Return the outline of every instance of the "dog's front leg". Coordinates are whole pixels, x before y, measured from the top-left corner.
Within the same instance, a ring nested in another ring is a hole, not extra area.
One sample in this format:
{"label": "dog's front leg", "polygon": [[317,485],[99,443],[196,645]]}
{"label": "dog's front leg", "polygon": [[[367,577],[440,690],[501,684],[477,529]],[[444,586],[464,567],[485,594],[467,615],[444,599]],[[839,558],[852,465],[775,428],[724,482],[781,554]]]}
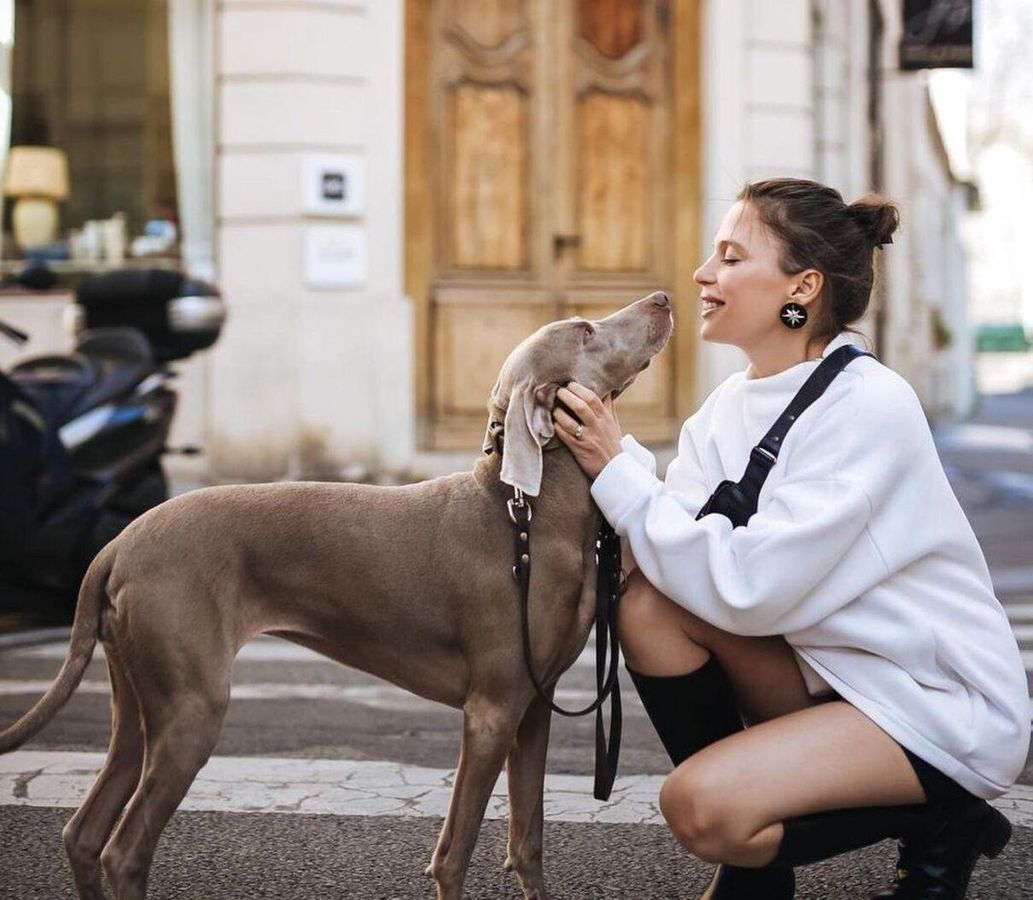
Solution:
{"label": "dog's front leg", "polygon": [[464,709],[464,724],[460,755],[448,812],[431,863],[425,872],[437,882],[438,900],[458,900],[461,896],[469,859],[476,841],[487,803],[515,734],[519,718],[519,712],[475,696],[469,700]]}
{"label": "dog's front leg", "polygon": [[545,768],[551,720],[551,710],[541,698],[536,696],[528,707],[518,728],[516,741],[507,757],[507,770],[509,797],[508,853],[504,868],[516,871],[526,900],[546,900],[542,863],[543,799]]}

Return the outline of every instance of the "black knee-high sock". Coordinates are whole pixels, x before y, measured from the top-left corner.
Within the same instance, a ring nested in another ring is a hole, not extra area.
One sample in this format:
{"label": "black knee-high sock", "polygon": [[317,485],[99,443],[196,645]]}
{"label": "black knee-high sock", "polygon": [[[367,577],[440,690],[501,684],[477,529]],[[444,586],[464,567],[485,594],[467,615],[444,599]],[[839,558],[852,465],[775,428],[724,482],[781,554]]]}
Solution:
{"label": "black knee-high sock", "polygon": [[[645,709],[672,762],[676,766],[698,750],[744,728],[730,680],[715,656],[711,655],[701,667],[691,672],[674,676],[655,676],[638,673],[626,666]],[[720,865],[704,895],[705,900],[785,900],[794,896],[795,878],[788,865],[776,865],[754,868]]]}
{"label": "black knee-high sock", "polygon": [[672,676],[656,676],[639,673],[626,666],[645,709],[672,762],[676,766],[703,747],[743,729],[733,690],[725,672],[716,657],[711,655],[701,667],[688,673]]}
{"label": "black knee-high sock", "polygon": [[777,865],[798,866],[820,861],[842,853],[862,848],[888,838],[900,838],[921,827],[927,822],[931,811],[929,803],[836,809],[790,818],[783,821],[784,834],[773,863]]}

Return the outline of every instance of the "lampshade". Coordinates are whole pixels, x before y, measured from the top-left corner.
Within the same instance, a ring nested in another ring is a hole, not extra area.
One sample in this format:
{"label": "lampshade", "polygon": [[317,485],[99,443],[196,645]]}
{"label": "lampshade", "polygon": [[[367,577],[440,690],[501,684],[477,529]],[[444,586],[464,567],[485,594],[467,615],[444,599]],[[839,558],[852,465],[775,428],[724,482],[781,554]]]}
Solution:
{"label": "lampshade", "polygon": [[56,148],[32,146],[18,146],[11,149],[8,156],[4,193],[9,196],[20,197],[28,196],[43,197],[57,201],[66,200],[69,191],[67,159],[64,152]]}

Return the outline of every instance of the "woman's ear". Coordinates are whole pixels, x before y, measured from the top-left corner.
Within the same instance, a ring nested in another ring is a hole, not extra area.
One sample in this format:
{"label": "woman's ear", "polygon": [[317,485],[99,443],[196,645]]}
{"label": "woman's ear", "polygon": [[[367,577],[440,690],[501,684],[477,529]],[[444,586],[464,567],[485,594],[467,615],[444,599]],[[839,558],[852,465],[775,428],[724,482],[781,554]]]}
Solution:
{"label": "woman's ear", "polygon": [[814,302],[820,296],[824,282],[824,275],[818,269],[808,269],[795,276],[795,284],[789,295],[792,301],[805,305]]}

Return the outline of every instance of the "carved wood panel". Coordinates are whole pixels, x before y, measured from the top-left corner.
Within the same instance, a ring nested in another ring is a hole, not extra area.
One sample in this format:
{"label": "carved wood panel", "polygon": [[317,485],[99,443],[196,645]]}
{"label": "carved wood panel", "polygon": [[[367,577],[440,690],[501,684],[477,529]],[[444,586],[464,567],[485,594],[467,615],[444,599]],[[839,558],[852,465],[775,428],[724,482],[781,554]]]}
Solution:
{"label": "carved wood panel", "polygon": [[435,373],[434,412],[442,421],[473,420],[483,429],[487,400],[503,362],[517,342],[551,320],[542,296],[533,292],[509,291],[482,292],[476,289],[441,289],[436,295],[434,337]]}
{"label": "carved wood panel", "polygon": [[568,263],[570,284],[593,283],[624,273],[623,283],[664,283],[669,277],[668,236],[671,206],[664,188],[670,163],[669,147],[670,92],[664,24],[666,6],[659,0],[579,0],[576,20],[564,29],[566,72],[560,80],[560,120],[569,124],[572,143],[565,168],[570,187],[561,193],[570,198],[569,228],[579,236],[578,251]]}
{"label": "carved wood panel", "polygon": [[581,236],[579,260],[580,268],[601,271],[627,271],[644,272],[648,267],[647,240],[649,232],[649,107],[641,97],[616,95],[593,91],[579,102],[577,136],[582,152],[578,154],[577,215]]}
{"label": "carved wood panel", "polygon": [[453,92],[449,122],[452,132],[453,161],[449,188],[451,193],[452,264],[461,268],[516,269],[528,266],[527,240],[528,232],[528,121],[526,97],[514,86],[500,87],[463,83]]}
{"label": "carved wood panel", "polygon": [[483,49],[495,49],[522,30],[526,29],[528,21],[528,0],[451,0],[447,5],[446,21],[455,29],[464,32],[470,40]]}
{"label": "carved wood panel", "polygon": [[644,32],[645,6],[643,0],[579,0],[578,7],[579,29],[580,35],[603,55],[612,59],[620,59],[641,40]]}

